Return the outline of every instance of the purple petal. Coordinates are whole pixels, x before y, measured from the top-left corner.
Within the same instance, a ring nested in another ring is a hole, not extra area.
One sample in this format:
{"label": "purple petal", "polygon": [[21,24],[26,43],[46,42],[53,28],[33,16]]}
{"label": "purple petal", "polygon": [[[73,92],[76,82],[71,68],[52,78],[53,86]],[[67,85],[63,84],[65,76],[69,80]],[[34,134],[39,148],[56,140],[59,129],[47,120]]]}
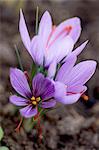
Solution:
{"label": "purple petal", "polygon": [[50,47],[46,48],[49,50],[46,50],[45,56],[45,60],[46,66],[50,64],[53,60],[57,60],[55,61],[60,62],[66,55],[72,51],[74,44],[74,43],[70,36],[66,36],[65,38],[59,39],[54,42],[53,43]]}
{"label": "purple petal", "polygon": [[75,63],[77,59],[77,57],[75,55],[71,54],[71,55],[67,57],[66,61],[59,70],[58,72],[55,80],[57,81],[61,81],[61,82],[65,83],[65,81],[69,75],[69,74]]}
{"label": "purple petal", "polygon": [[13,96],[10,96],[10,102],[15,105],[18,106],[26,106],[27,105],[29,101],[26,99],[15,95],[11,95]]}
{"label": "purple petal", "polygon": [[36,97],[41,96],[42,99],[48,99],[54,96],[55,88],[54,90],[54,85],[49,79],[45,78],[44,77],[41,73],[38,73],[34,78],[32,83],[33,89],[33,93]]}
{"label": "purple petal", "polygon": [[51,108],[55,106],[56,105],[56,101],[54,99],[50,99],[52,100],[42,102],[41,108],[42,107],[43,108]]}
{"label": "purple petal", "polygon": [[48,11],[46,11],[43,15],[40,22],[39,26],[39,30],[38,35],[40,35],[42,43],[44,44],[44,46],[45,48],[48,41],[48,39],[50,35],[50,34],[52,31],[52,20],[50,15]]}
{"label": "purple petal", "polygon": [[55,99],[59,102],[65,104],[72,104],[76,102],[77,102],[81,95],[82,94],[74,94],[66,96],[65,96],[60,100]]}
{"label": "purple petal", "polygon": [[77,56],[81,53],[87,44],[88,42],[88,40],[82,44],[73,51],[72,54],[75,54]]}
{"label": "purple petal", "polygon": [[80,63],[75,66],[74,66],[66,80],[65,83],[67,86],[74,86],[83,85],[91,78],[95,71],[96,67],[96,64],[98,64],[94,61],[88,60],[90,61],[84,61]]}
{"label": "purple petal", "polygon": [[16,68],[11,68],[10,71],[10,80],[13,87],[20,95],[27,98],[31,96],[31,91],[29,85],[25,76],[23,72],[20,70]]}
{"label": "purple petal", "polygon": [[55,92],[54,96],[57,100],[61,100],[63,96],[64,97],[65,96],[67,92],[67,88],[65,84],[62,83],[57,81],[56,83],[55,81]]}
{"label": "purple petal", "polygon": [[36,115],[37,113],[37,108],[34,108],[30,105],[29,105],[25,107],[21,109],[20,108],[20,113],[23,117],[28,118],[30,118]]}
{"label": "purple petal", "polygon": [[42,88],[43,88],[43,92],[41,96],[43,100],[46,100],[51,98],[54,97],[55,89],[54,85],[51,80],[50,81],[47,77],[44,81]]}
{"label": "purple petal", "polygon": [[39,73],[33,78],[32,82],[33,94],[35,97],[41,96],[39,95],[43,93],[43,88],[42,88],[44,81],[44,75],[40,73]]}
{"label": "purple petal", "polygon": [[28,31],[26,25],[24,17],[21,9],[20,10],[20,16],[19,29],[22,40],[24,45],[29,52],[30,54],[30,39]]}
{"label": "purple petal", "polygon": [[54,78],[56,71],[57,64],[56,61],[53,61],[50,65],[48,69],[48,77],[50,78]]}

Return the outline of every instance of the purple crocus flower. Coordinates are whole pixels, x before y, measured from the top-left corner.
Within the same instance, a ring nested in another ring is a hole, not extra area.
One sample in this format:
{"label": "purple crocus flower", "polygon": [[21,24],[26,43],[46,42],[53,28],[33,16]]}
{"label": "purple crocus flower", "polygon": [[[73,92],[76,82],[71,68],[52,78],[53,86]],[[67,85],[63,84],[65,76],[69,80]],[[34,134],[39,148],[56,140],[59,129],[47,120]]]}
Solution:
{"label": "purple crocus flower", "polygon": [[[57,74],[55,80],[55,82],[53,81],[55,85],[56,93],[55,91],[55,96],[56,100],[62,103],[67,104],[71,104],[76,102],[80,97],[87,89],[87,87],[85,85],[86,82],[91,78],[95,71],[96,67],[96,61],[90,60],[85,61],[78,63],[80,64],[75,65],[76,59],[77,61],[77,56],[75,54],[71,54],[71,55],[67,57],[66,62],[62,65]],[[49,72],[53,69],[51,67]]]}
{"label": "purple crocus flower", "polygon": [[[78,39],[80,35],[81,31],[80,19],[77,17],[72,18],[64,21],[57,26],[53,25],[51,16],[50,15],[48,11],[45,12],[42,17],[40,21],[38,32],[38,34],[31,39],[30,38],[26,25],[25,20],[23,14],[21,9],[20,13],[20,17],[19,28],[21,37],[24,45],[29,53],[32,57],[36,64],[43,65],[43,63],[45,67],[50,65],[54,60],[58,63],[73,50],[74,45]],[[86,42],[76,49],[75,52],[77,55],[81,52],[86,45],[87,44],[87,40]]]}
{"label": "purple crocus flower", "polygon": [[10,102],[15,105],[24,107],[20,109],[20,114],[26,118],[28,118],[34,116],[37,114],[38,114],[38,107],[45,108],[50,108],[55,106],[56,102],[53,98],[54,96],[55,89],[53,84],[49,79],[44,77],[41,73],[39,73],[33,78],[32,83],[32,88],[30,89],[28,82],[25,75],[24,74],[21,70],[15,68],[11,68],[10,71],[10,80],[13,87],[20,96],[18,96],[14,95],[10,96]]}

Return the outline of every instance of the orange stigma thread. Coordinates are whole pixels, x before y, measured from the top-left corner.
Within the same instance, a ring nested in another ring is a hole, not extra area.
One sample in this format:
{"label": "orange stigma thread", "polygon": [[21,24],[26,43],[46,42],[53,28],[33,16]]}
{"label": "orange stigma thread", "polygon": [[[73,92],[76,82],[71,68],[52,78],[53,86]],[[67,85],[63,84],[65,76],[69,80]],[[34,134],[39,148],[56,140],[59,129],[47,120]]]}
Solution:
{"label": "orange stigma thread", "polygon": [[86,95],[84,93],[81,97],[86,101],[90,100],[88,99],[90,98]]}
{"label": "orange stigma thread", "polygon": [[21,125],[23,121],[23,118],[21,116],[20,121],[16,129],[14,130],[18,133],[19,133]]}

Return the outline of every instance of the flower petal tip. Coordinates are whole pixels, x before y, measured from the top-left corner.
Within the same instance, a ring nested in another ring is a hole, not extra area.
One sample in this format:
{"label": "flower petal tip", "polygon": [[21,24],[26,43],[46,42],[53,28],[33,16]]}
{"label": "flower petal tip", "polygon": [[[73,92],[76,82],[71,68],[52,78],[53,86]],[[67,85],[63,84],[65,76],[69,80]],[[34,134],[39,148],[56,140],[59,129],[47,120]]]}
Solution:
{"label": "flower petal tip", "polygon": [[20,15],[22,13],[22,9],[20,7]]}
{"label": "flower petal tip", "polygon": [[43,15],[46,16],[50,16],[50,15],[49,11],[46,10]]}
{"label": "flower petal tip", "polygon": [[12,74],[15,70],[16,68],[11,67],[10,70],[10,74]]}
{"label": "flower petal tip", "polygon": [[83,43],[84,45],[85,47],[89,42],[89,40],[87,40]]}
{"label": "flower petal tip", "polygon": [[19,69],[12,67],[10,69],[10,74],[15,72],[16,71],[20,70]]}
{"label": "flower petal tip", "polygon": [[22,18],[24,18],[22,9],[20,7],[20,22]]}
{"label": "flower petal tip", "polygon": [[[72,18],[73,20],[76,24],[77,26],[77,24],[80,25],[81,23],[81,21],[79,17],[76,17]],[[81,28],[81,27],[80,26],[80,28]]]}
{"label": "flower petal tip", "polygon": [[85,62],[87,62],[92,65],[90,66],[95,69],[96,69],[97,63],[95,60],[89,60]]}

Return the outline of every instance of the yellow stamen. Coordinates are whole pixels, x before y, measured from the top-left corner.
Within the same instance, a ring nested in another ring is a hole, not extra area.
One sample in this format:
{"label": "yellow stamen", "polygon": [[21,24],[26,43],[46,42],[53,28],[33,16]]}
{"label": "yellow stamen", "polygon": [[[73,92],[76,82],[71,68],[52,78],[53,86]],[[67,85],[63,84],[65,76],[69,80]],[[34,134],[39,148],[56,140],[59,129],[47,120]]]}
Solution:
{"label": "yellow stamen", "polygon": [[35,98],[33,95],[31,99],[33,105],[37,105],[37,103],[42,99],[39,97]]}
{"label": "yellow stamen", "polygon": [[36,100],[38,102],[42,99],[39,97],[37,97]]}
{"label": "yellow stamen", "polygon": [[32,102],[33,105],[37,105],[37,102],[35,101]]}
{"label": "yellow stamen", "polygon": [[36,100],[34,96],[30,99],[33,101],[35,101]]}

